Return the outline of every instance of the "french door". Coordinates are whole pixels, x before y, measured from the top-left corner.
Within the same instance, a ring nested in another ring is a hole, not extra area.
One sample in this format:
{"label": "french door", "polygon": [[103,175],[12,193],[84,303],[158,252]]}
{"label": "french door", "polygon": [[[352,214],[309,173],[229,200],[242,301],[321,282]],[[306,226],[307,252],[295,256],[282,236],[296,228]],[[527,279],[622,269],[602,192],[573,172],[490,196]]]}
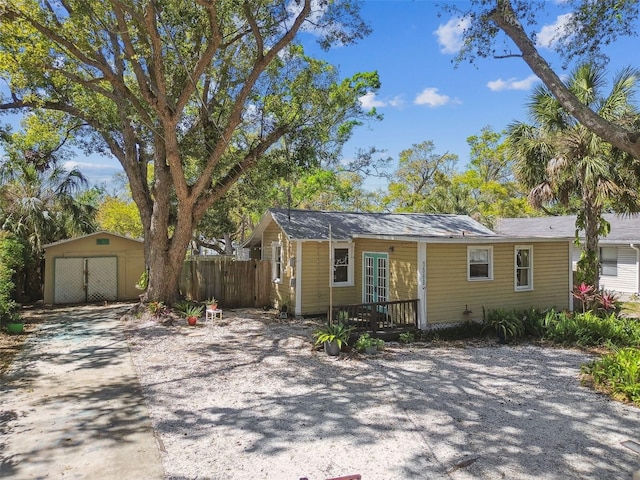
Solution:
{"label": "french door", "polygon": [[388,255],[384,253],[364,253],[363,292],[363,303],[386,302],[388,297]]}

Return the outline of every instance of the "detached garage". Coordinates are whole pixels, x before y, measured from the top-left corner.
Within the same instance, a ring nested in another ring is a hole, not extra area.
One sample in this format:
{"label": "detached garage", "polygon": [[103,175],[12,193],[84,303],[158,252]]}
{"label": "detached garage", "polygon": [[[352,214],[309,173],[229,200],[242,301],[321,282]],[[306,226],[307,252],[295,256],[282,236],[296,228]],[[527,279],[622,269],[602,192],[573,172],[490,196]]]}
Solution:
{"label": "detached garage", "polygon": [[106,301],[119,301],[136,299],[141,292],[134,287],[144,270],[144,247],[142,241],[103,231],[76,238],[45,245],[45,263],[44,302],[48,304],[87,303]]}

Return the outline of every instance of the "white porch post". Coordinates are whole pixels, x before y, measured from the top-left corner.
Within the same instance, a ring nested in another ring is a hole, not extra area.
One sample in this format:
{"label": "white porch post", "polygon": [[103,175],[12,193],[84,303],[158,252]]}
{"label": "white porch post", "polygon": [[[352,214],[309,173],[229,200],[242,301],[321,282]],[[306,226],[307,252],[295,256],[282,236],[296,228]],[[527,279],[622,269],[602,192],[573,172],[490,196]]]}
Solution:
{"label": "white porch post", "polygon": [[295,273],[295,316],[297,317],[302,316],[302,262],[302,241],[298,240],[296,243],[296,250]]}
{"label": "white porch post", "polygon": [[418,283],[417,287],[418,309],[418,327],[423,330],[427,328],[427,242],[417,242]]}

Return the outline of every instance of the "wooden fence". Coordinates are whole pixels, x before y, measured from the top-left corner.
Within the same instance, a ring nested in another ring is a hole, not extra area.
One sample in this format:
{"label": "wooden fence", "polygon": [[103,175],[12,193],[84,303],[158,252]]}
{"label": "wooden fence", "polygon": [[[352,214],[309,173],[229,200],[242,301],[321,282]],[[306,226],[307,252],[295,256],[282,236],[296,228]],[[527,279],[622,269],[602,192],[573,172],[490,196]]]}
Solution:
{"label": "wooden fence", "polygon": [[185,298],[201,301],[214,297],[219,301],[219,305],[223,308],[262,307],[270,304],[271,264],[267,261],[254,260],[238,261],[231,257],[195,257],[185,261],[182,272],[180,284],[180,289]]}

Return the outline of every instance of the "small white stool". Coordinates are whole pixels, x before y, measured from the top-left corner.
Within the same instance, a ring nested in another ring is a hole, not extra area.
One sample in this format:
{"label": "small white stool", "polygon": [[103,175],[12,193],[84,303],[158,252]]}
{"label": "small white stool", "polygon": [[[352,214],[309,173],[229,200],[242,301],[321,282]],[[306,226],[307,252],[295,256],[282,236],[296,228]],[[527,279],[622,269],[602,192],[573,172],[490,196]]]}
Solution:
{"label": "small white stool", "polygon": [[213,321],[217,318],[221,320],[222,320],[222,316],[223,312],[221,309],[207,309],[205,313],[206,313],[205,320],[209,320]]}

